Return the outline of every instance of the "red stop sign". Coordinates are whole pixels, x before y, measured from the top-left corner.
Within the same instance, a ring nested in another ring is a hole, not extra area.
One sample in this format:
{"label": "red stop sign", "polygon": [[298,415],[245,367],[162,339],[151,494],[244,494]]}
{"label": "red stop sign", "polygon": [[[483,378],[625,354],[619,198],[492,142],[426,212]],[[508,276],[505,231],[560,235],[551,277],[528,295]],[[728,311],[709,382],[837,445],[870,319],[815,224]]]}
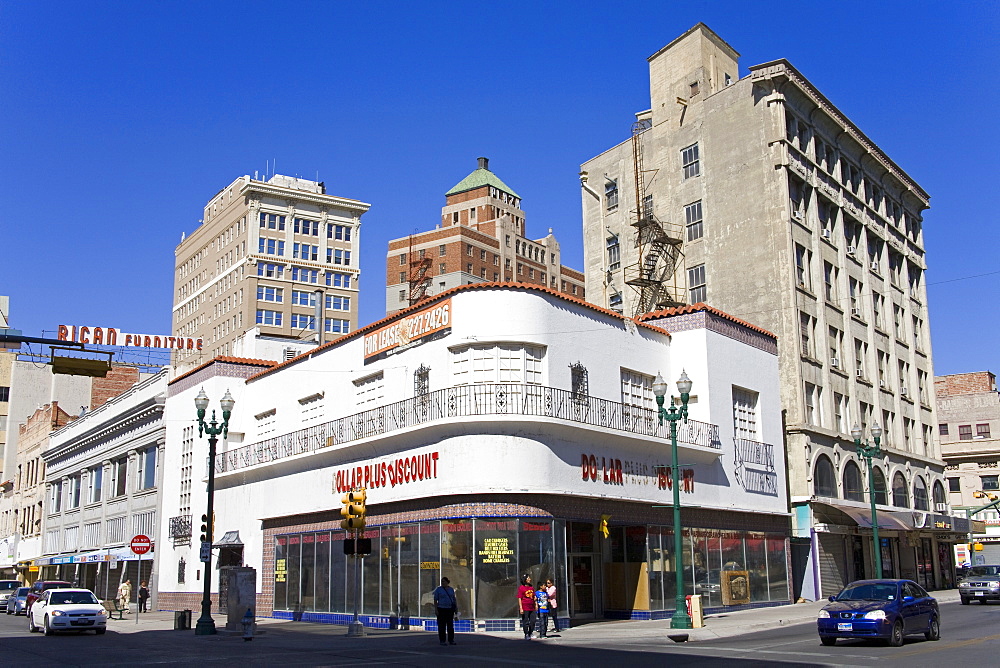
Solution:
{"label": "red stop sign", "polygon": [[142,534],[134,536],[130,543],[131,550],[136,554],[139,555],[145,554],[151,550],[151,542],[148,536],[140,535]]}

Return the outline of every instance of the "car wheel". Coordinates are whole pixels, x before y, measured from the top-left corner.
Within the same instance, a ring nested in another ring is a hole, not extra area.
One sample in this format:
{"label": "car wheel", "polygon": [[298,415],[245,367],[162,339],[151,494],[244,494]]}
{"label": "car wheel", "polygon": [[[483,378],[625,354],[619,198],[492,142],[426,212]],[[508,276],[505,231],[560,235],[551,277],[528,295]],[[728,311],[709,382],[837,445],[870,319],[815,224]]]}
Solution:
{"label": "car wheel", "polygon": [[97,628],[99,629],[95,629],[95,633],[98,635],[102,635],[106,633],[106,628]]}
{"label": "car wheel", "polygon": [[832,646],[836,644],[836,637],[822,636],[820,637],[821,643],[825,646]]}
{"label": "car wheel", "polygon": [[941,636],[939,619],[936,616],[932,618],[929,629],[925,634],[925,638],[929,641],[935,641],[939,640]]}
{"label": "car wheel", "polygon": [[971,600],[967,597],[961,597],[961,604],[964,605],[969,605]]}
{"label": "car wheel", "polygon": [[888,642],[889,646],[895,647],[899,647],[903,645],[904,637],[902,621],[898,620],[894,624]]}
{"label": "car wheel", "polygon": [[38,631],[37,627],[34,625],[32,616],[29,614],[27,614],[28,626],[28,630],[30,633],[34,633]]}
{"label": "car wheel", "polygon": [[47,615],[43,621],[43,632],[45,636],[49,636],[53,635],[53,631],[49,623],[49,619]]}

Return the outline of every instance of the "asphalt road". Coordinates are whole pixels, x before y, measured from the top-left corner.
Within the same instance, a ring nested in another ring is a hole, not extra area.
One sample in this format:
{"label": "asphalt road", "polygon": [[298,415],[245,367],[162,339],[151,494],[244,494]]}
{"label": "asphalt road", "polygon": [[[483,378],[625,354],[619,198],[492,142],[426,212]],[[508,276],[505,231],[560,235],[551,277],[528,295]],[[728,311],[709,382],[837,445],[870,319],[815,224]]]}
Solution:
{"label": "asphalt road", "polygon": [[942,604],[942,640],[933,643],[920,636],[909,637],[902,648],[891,648],[872,641],[839,641],[835,647],[821,646],[812,623],[733,637],[678,645],[647,631],[632,637],[612,624],[588,626],[586,635],[574,629],[548,641],[524,641],[517,633],[500,636],[480,634],[458,635],[458,646],[440,647],[435,634],[423,632],[374,632],[364,638],[347,638],[345,627],[297,623],[268,624],[263,635],[248,643],[231,636],[195,637],[191,631],[157,631],[117,632],[113,623],[106,635],[60,635],[49,637],[28,633],[25,617],[0,616],[0,666],[120,666],[151,665],[174,666],[409,666],[427,668],[442,666],[602,666],[700,666],[732,668],[736,666],[918,666],[991,665],[1000,655],[1000,604],[962,606],[957,603]]}

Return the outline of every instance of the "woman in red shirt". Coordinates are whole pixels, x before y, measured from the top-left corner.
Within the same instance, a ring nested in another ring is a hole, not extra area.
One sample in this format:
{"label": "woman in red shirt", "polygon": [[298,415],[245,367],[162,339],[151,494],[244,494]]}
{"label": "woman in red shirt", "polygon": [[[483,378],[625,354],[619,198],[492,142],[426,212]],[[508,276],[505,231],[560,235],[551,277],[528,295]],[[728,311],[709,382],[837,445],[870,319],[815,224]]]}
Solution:
{"label": "woman in red shirt", "polygon": [[521,623],[525,639],[530,640],[535,627],[536,610],[535,593],[531,583],[531,578],[527,575],[523,575],[521,579],[521,585],[518,589],[517,595],[519,608],[521,615]]}

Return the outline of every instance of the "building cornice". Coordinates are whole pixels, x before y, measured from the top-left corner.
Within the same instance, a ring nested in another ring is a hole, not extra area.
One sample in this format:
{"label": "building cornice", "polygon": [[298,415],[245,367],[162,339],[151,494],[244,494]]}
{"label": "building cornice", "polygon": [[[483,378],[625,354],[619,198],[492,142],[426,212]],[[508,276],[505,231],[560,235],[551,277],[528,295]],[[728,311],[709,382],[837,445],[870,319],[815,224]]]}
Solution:
{"label": "building cornice", "polygon": [[794,84],[820,109],[832,119],[842,125],[848,135],[857,143],[867,151],[869,155],[898,180],[914,197],[922,202],[925,208],[929,206],[930,197],[912,178],[895,163],[844,114],[793,66],[786,59],[780,59],[749,67],[753,82],[772,79],[786,79]]}
{"label": "building cornice", "polygon": [[240,190],[241,195],[248,196],[253,193],[280,199],[293,199],[298,201],[309,202],[319,206],[340,208],[363,213],[370,209],[371,204],[346,198],[299,190],[291,189],[284,187],[253,180],[249,180]]}
{"label": "building cornice", "polygon": [[42,458],[51,469],[55,461],[87,448],[97,442],[107,441],[133,430],[138,426],[150,423],[162,417],[166,395],[160,394],[136,404],[121,412],[109,414],[108,419],[95,424],[90,428],[76,436],[50,447],[42,453]]}

